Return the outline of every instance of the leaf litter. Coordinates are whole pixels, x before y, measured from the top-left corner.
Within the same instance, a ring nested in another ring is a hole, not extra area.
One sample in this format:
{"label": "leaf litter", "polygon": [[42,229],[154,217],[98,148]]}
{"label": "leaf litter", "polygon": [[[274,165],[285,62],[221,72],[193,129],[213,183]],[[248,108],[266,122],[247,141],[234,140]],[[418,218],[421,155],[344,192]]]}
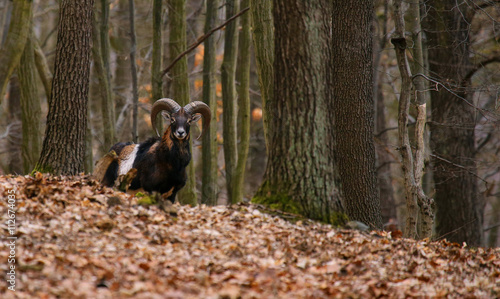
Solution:
{"label": "leaf litter", "polygon": [[[338,228],[310,221],[291,222],[262,212],[253,204],[208,207],[203,205],[195,207],[174,205],[166,212],[155,206],[141,206],[133,195],[106,188],[87,176],[59,177],[38,174],[34,176],[0,176],[0,216],[5,227],[7,219],[7,191],[16,188],[16,222],[17,226],[16,257],[16,292],[9,291],[5,279],[0,284],[1,298],[406,298],[411,297],[484,298],[500,298],[500,249],[475,248],[442,240],[437,242],[419,241],[401,238],[399,234],[377,231],[367,232]],[[9,249],[5,240],[0,245],[0,268],[2,273],[7,273]]]}

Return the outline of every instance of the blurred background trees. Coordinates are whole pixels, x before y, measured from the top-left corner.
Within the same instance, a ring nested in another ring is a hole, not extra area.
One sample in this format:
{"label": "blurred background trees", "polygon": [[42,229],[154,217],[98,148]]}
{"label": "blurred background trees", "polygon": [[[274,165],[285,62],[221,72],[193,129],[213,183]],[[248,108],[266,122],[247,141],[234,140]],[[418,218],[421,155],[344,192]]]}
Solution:
{"label": "blurred background trees", "polygon": [[[375,0],[359,18],[348,17],[348,8],[337,5],[335,11],[329,1],[310,1],[308,9],[285,10],[293,1],[225,0],[95,0],[91,25],[93,46],[90,58],[89,94],[74,91],[65,101],[81,99],[86,108],[78,106],[79,119],[88,119],[88,126],[80,127],[87,151],[71,172],[90,171],[92,166],[115,141],[133,141],[135,128],[139,142],[155,134],[149,119],[150,104],[160,97],[170,97],[182,103],[201,99],[211,106],[213,113],[212,126],[202,140],[196,140],[199,130],[192,130],[193,159],[190,170],[191,182],[180,197],[184,203],[221,204],[251,200],[260,188],[259,197],[270,195],[267,182],[280,193],[292,194],[301,211],[311,211],[318,205],[321,213],[332,203],[340,211],[349,211],[349,205],[364,201],[376,208],[362,207],[360,214],[381,217],[385,229],[405,228],[407,213],[398,131],[398,108],[402,83],[394,46],[389,41],[395,37],[394,1]],[[498,1],[476,0],[463,3],[415,0],[401,3],[401,11],[406,22],[404,54],[411,67],[410,101],[408,119],[409,143],[413,153],[421,148],[414,133],[417,119],[417,107],[426,102],[426,122],[424,134],[423,172],[414,182],[435,203],[436,223],[433,237],[476,245],[500,246],[500,177],[498,115],[500,104],[500,5]],[[50,0],[42,1],[0,0],[0,80],[2,92],[0,114],[0,172],[26,174],[32,171],[41,153],[51,100],[59,93],[54,87],[73,80],[69,72],[57,73],[55,66],[62,1]],[[207,38],[199,38],[248,6],[250,10]],[[188,52],[166,72],[166,68],[196,41],[201,44]],[[349,43],[349,29],[356,31],[358,40]],[[373,148],[375,144],[376,167],[372,169]],[[65,104],[61,109],[74,110],[73,104]],[[366,220],[371,226],[379,226],[377,220]],[[65,122],[66,127],[75,128],[77,123]],[[301,171],[289,172],[295,164]],[[362,76],[355,76],[359,64]],[[351,218],[363,219],[351,211]],[[373,108],[374,115],[363,113]]]}

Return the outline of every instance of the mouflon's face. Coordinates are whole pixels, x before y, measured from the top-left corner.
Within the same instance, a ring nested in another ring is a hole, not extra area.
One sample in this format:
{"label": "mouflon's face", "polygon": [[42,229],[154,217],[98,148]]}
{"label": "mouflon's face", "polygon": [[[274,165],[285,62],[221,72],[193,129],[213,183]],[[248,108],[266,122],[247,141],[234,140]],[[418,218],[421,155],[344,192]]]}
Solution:
{"label": "mouflon's face", "polygon": [[184,108],[181,108],[179,111],[169,116],[171,129],[173,136],[179,140],[183,140],[189,137],[189,133],[191,124],[196,122],[202,116],[199,114],[191,115],[185,112]]}

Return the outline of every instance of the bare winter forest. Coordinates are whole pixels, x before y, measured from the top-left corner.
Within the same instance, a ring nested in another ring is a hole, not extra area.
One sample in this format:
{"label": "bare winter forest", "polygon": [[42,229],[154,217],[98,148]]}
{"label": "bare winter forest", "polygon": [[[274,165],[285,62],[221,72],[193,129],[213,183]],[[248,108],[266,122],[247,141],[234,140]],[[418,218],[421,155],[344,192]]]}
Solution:
{"label": "bare winter forest", "polygon": [[[205,297],[287,297],[295,291],[297,298],[449,296],[499,297],[500,225],[500,2],[496,0],[441,1],[437,0],[345,1],[247,0],[0,0],[0,193],[5,199],[0,206],[2,220],[17,219],[18,279],[26,297],[108,296],[148,298],[150,292],[159,296],[168,284],[168,298]],[[383,271],[407,267],[393,277],[383,274],[373,284],[366,275],[358,278],[365,288],[347,287],[348,278],[386,263],[377,252],[386,250],[398,258]],[[112,258],[121,265],[118,275],[108,262],[109,255],[93,255],[88,243],[103,236],[111,243],[131,249]],[[89,279],[85,290],[77,294],[72,290],[79,264]],[[184,266],[163,258],[172,252],[197,265]],[[249,242],[235,241],[234,222],[241,223]],[[370,243],[370,250],[355,258],[357,245]],[[69,265],[68,276],[58,278],[50,273]],[[437,285],[441,274],[450,275],[450,285]],[[144,243],[160,248],[156,253],[143,253]],[[42,234],[41,227],[54,228],[53,240]],[[83,231],[88,241],[71,246]],[[406,261],[400,250],[410,250],[414,257]],[[264,236],[266,229],[289,238]],[[190,232],[193,228],[201,232],[200,243]],[[190,282],[185,286],[173,281],[175,277]],[[8,260],[6,243],[0,257]],[[66,223],[80,223],[75,232]],[[466,287],[457,283],[463,278],[471,283]],[[137,254],[144,260],[126,262]],[[189,267],[203,267],[202,275]],[[60,279],[67,284],[54,287]],[[302,240],[299,230],[309,235]]]}

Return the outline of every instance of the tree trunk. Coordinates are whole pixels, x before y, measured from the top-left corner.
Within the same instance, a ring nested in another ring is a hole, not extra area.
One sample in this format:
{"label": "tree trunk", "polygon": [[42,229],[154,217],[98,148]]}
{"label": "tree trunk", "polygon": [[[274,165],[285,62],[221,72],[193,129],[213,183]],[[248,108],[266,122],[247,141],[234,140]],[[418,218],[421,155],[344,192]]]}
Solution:
{"label": "tree trunk", "polygon": [[[169,48],[170,52],[170,56],[173,59],[186,50],[186,19],[185,0],[172,0],[170,3],[170,44]],[[185,55],[183,58],[178,61],[170,71],[170,75],[173,79],[172,83],[173,99],[182,106],[184,106],[190,102],[190,97],[187,69],[187,59]],[[193,206],[197,204],[197,199],[195,189],[195,181],[194,164],[192,160],[187,169],[187,176],[188,176],[186,185],[179,193],[179,201],[183,204],[189,204]],[[192,139],[190,142],[190,150],[192,153]]]}
{"label": "tree trunk", "polygon": [[0,51],[0,103],[3,100],[8,83],[13,72],[19,63],[31,28],[32,1],[20,0],[14,0],[11,20],[5,42]]}
{"label": "tree trunk", "polygon": [[[208,205],[217,205],[217,178],[218,174],[217,157],[218,153],[217,136],[217,120],[216,83],[217,83],[215,71],[216,61],[216,48],[217,37],[213,35],[205,39],[204,46],[203,69],[203,98],[205,103],[210,107],[213,112],[210,127],[202,138],[202,172],[202,195],[201,202]],[[207,0],[206,7],[205,33],[216,26],[217,12],[220,0]]]}
{"label": "tree trunk", "polygon": [[[99,24],[100,28],[98,29],[99,35],[96,37],[100,39],[100,51],[103,63],[103,69],[104,67],[106,77],[108,82],[110,82],[111,73],[110,72],[110,62],[109,64],[110,56],[110,52],[109,29],[109,4],[110,6],[109,0],[100,0],[101,8],[101,15]],[[112,112],[114,116],[114,108]]]}
{"label": "tree trunk", "polygon": [[102,46],[102,33],[99,31],[98,20],[95,16],[93,23],[93,42],[92,51],[94,64],[94,72],[97,77],[99,83],[98,87],[99,91],[99,97],[98,101],[101,107],[102,125],[104,141],[101,147],[101,156],[108,152],[110,148],[116,143],[115,135],[115,120],[114,105],[111,92],[111,87],[108,74],[109,70],[107,70],[104,60],[105,53],[102,52],[104,48],[109,49],[109,47]]}
{"label": "tree trunk", "polygon": [[[398,143],[401,156],[402,169],[404,178],[405,195],[407,212],[404,236],[408,238],[430,238],[432,234],[433,222],[433,216],[432,206],[433,200],[425,195],[421,184],[424,165],[423,161],[424,147],[424,133],[426,109],[426,103],[417,105],[417,120],[415,126],[415,139],[416,143],[415,158],[410,142],[408,126],[412,85],[412,77],[409,64],[406,55],[407,42],[405,36],[405,27],[403,15],[401,8],[402,1],[396,1],[394,5],[395,25],[395,34],[391,41],[394,45],[395,49],[398,67],[401,75],[401,90],[399,99],[398,116]],[[418,224],[420,223],[422,235],[418,235]]]}
{"label": "tree trunk", "polygon": [[22,125],[23,137],[22,148],[22,152],[24,173],[30,173],[33,169],[40,156],[42,136],[41,123],[42,111],[35,78],[35,63],[33,41],[33,37],[30,33],[30,37],[28,37],[20,63],[18,67],[18,73],[21,91]]}
{"label": "tree trunk", "polygon": [[34,47],[35,63],[39,76],[43,84],[47,99],[48,101],[51,96],[51,88],[53,76],[48,64],[45,54],[41,48],[37,39],[32,34],[31,39]]}
{"label": "tree trunk", "polygon": [[8,115],[8,122],[9,124],[7,128],[8,133],[7,138],[7,145],[9,156],[8,165],[5,165],[7,169],[8,173],[17,174],[23,174],[22,144],[22,121],[21,123],[22,112],[20,104],[20,100],[21,94],[18,76],[14,73],[11,77],[9,88],[8,105],[9,114]]}
{"label": "tree trunk", "polygon": [[[274,78],[274,98],[265,98],[268,136],[268,162],[262,186],[253,201],[266,204],[278,209],[301,214],[307,217],[337,224],[343,221],[343,214],[338,213],[341,209],[337,191],[335,187],[332,142],[333,133],[330,123],[332,117],[328,105],[330,99],[326,79],[329,69],[325,63],[329,58],[330,23],[331,15],[324,10],[330,6],[326,0],[304,1],[291,1],[282,0],[274,2],[273,16],[275,29],[274,34],[275,41]],[[260,41],[268,41],[270,36],[255,41],[257,55],[271,54],[267,52],[260,52],[263,46]]]}
{"label": "tree trunk", "polygon": [[[153,43],[152,56],[151,75],[152,93],[152,97],[151,102],[152,104],[159,99],[163,98],[162,61],[162,48],[163,44],[162,39],[162,0],[153,0]],[[161,116],[159,117],[156,124],[152,124],[153,130],[156,128],[158,132],[162,132],[163,128],[162,124],[163,124]]]}
{"label": "tree trunk", "polygon": [[[228,202],[237,203],[241,199],[236,196],[241,195],[236,189],[235,182],[235,174],[237,159],[237,125],[236,121],[237,111],[235,83],[235,75],[238,44],[238,20],[235,20],[226,26],[224,44],[224,55],[221,70],[222,96],[223,102],[223,128],[224,150],[224,155],[226,175],[226,182]],[[239,11],[239,0],[226,2],[226,19],[228,19]]]}
{"label": "tree trunk", "polygon": [[[463,88],[468,86],[469,80],[463,82],[467,73],[471,66],[469,59],[470,49],[469,31],[471,22],[467,4],[458,5],[453,2],[431,0],[426,2],[427,12],[425,27],[428,43],[428,54],[431,73],[436,75],[445,86],[437,91],[431,91],[432,111],[431,134],[431,143],[434,155],[433,159],[435,188],[435,200],[437,208],[436,217],[436,235],[458,243],[466,242],[470,245],[480,246],[483,240],[482,225],[482,205],[477,183],[477,170],[475,158],[475,141],[474,137],[475,123],[475,111],[471,98],[472,93]],[[453,94],[445,89],[452,90]]]}
{"label": "tree trunk", "polygon": [[115,129],[118,140],[130,140],[130,117],[128,117],[131,109],[131,89],[132,83],[131,68],[131,64],[129,60],[130,46],[130,40],[128,36],[127,22],[128,2],[127,0],[118,0],[118,7],[117,12],[118,16],[116,24],[116,35],[112,36],[111,43],[112,46],[116,55],[115,66],[113,80],[113,92],[115,107],[115,119],[117,119]]}
{"label": "tree trunk", "polygon": [[331,62],[333,74],[331,84],[334,118],[335,142],[339,175],[340,175],[343,204],[350,219],[360,221],[374,228],[382,228],[379,195],[375,167],[375,150],[373,141],[374,123],[373,84],[373,65],[371,28],[374,7],[372,1],[336,1],[333,5],[333,33]]}
{"label": "tree trunk", "polygon": [[85,137],[87,126],[87,103],[88,99],[93,10],[93,0],[62,0],[60,4],[60,19],[58,29],[58,39],[56,51],[55,67],[51,99],[49,106],[45,136],[43,143],[41,156],[34,170],[42,172],[49,172],[55,174],[64,174],[75,175],[84,170],[85,147]]}
{"label": "tree trunk", "polygon": [[135,9],[134,0],[129,0],[129,31],[131,43],[130,52],[130,60],[132,80],[132,101],[133,105],[132,122],[132,138],[134,143],[138,143],[138,80],[136,60],[136,50],[137,45],[136,41],[135,22]]}
{"label": "tree trunk", "polygon": [[269,142],[269,122],[267,118],[274,114],[267,107],[266,103],[274,101],[274,35],[273,14],[272,10],[273,6],[273,1],[265,0],[251,0],[250,5],[252,36],[256,60],[256,64],[260,89],[264,113],[263,114],[264,133],[267,149]]}
{"label": "tree trunk", "polygon": [[91,112],[91,105],[90,101],[88,101],[87,106],[87,126],[85,140],[85,146],[86,146],[84,162],[84,172],[88,174],[89,174],[93,173],[93,169],[94,165],[93,161],[92,140],[92,133]]}
{"label": "tree trunk", "polygon": [[[250,96],[249,92],[250,86],[250,49],[251,45],[250,24],[250,14],[246,13],[240,17],[241,23],[241,30],[239,36],[239,51],[236,78],[239,84],[238,89],[238,115],[237,119],[238,137],[239,141],[237,149],[237,163],[234,174],[234,187],[235,201],[240,202],[243,198],[244,190],[243,181],[244,181],[247,158],[249,149],[250,133]],[[249,6],[249,0],[241,0],[241,6],[243,9]]]}
{"label": "tree trunk", "polygon": [[[383,76],[386,72],[385,64],[380,63],[383,49],[385,49],[388,35],[387,32],[389,4],[386,0],[384,3],[384,14],[381,18],[382,25],[382,30],[375,35],[379,38],[374,41],[374,77],[373,94],[375,98],[375,146],[377,161],[377,178],[380,197],[382,222],[385,228],[385,224],[393,223],[398,219],[396,207],[397,207],[392,184],[392,179],[391,164],[393,160],[389,147],[389,141],[387,128],[386,105],[384,101],[384,95],[382,91],[383,81]],[[402,223],[398,223],[400,227]]]}
{"label": "tree trunk", "polygon": [[[416,76],[412,81],[416,92],[417,118],[415,126],[415,153],[414,170],[415,182],[419,189],[418,193],[421,200],[425,203],[419,202],[419,220],[417,228],[418,233],[422,238],[431,237],[434,224],[434,213],[432,209],[433,200],[425,195],[423,185],[423,180],[426,155],[426,149],[429,146],[424,142],[429,140],[426,128],[427,116],[428,89],[426,80],[421,76]],[[408,26],[411,32],[413,45],[412,48],[413,58],[413,62],[410,66],[413,74],[424,74],[425,72],[420,12],[420,1],[415,1],[410,3],[407,13],[408,15]]]}

